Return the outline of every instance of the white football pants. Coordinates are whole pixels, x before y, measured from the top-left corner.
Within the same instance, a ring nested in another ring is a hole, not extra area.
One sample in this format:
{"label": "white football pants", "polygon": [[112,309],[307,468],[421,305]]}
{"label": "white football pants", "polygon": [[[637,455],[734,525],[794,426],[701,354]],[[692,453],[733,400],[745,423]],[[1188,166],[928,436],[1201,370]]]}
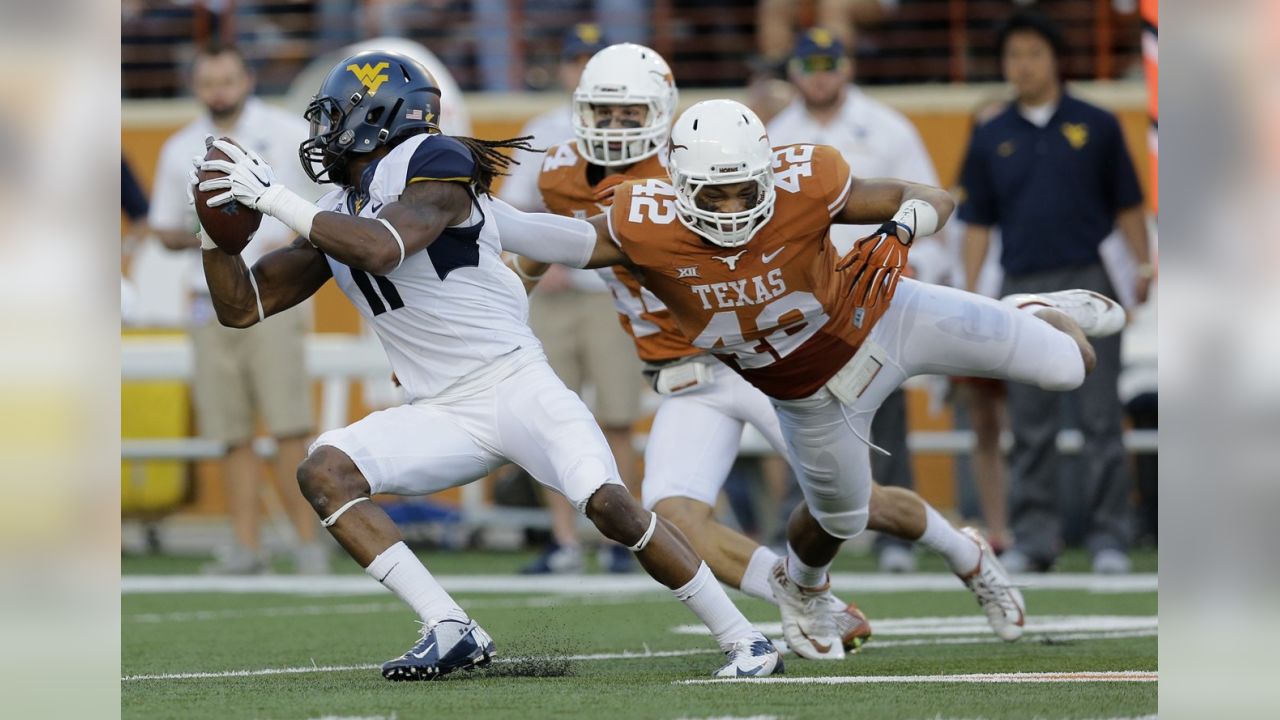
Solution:
{"label": "white football pants", "polygon": [[621,483],[620,475],[605,438],[584,402],[562,383],[542,357],[518,369],[493,386],[466,397],[436,404],[426,403],[407,404],[373,413],[349,426],[322,434],[310,447],[333,446],[350,457],[369,483],[373,494],[424,495],[475,481],[509,461],[522,466],[540,483],[564,495],[582,512],[592,494],[605,483]]}
{"label": "white football pants", "polygon": [[713,383],[676,395],[664,396],[654,418],[645,450],[645,473],[642,485],[642,501],[646,509],[652,509],[657,502],[669,497],[686,497],[713,506],[738,454],[744,424],[750,424],[756,428],[779,454],[787,454],[777,415],[768,397],[718,360],[708,358],[706,362],[712,373]]}
{"label": "white football pants", "polygon": [[824,387],[812,396],[797,400],[773,400],[795,470],[811,513],[828,533],[838,538],[851,538],[866,528],[872,483],[868,440],[873,414],[888,395],[910,376],[925,374],[991,377],[1032,384],[1051,390],[1069,390],[1084,382],[1084,362],[1074,339],[1031,314],[988,298],[951,288],[902,279],[890,306],[867,338],[885,351],[885,363],[849,407]]}

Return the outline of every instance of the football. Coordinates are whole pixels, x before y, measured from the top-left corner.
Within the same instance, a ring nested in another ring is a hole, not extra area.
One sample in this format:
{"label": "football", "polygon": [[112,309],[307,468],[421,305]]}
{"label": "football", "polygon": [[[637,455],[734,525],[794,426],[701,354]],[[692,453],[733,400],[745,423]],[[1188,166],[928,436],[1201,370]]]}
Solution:
{"label": "football", "polygon": [[[225,192],[225,189],[202,191],[197,188],[194,192],[197,216],[204,231],[221,250],[232,255],[239,254],[250,241],[262,222],[262,214],[236,201],[232,201],[216,207],[208,207],[207,200]],[[205,160],[232,160],[222,150],[210,145],[204,157]],[[200,182],[226,176],[222,172],[199,170],[197,175]],[[233,140],[225,137],[221,139],[242,147]]]}

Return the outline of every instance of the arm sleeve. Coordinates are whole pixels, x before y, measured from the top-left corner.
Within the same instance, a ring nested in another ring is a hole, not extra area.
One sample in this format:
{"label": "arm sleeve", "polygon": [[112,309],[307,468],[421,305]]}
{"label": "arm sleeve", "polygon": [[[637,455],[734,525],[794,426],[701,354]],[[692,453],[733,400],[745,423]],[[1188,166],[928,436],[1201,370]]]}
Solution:
{"label": "arm sleeve", "polygon": [[994,193],[986,165],[986,157],[982,150],[979,139],[976,134],[971,137],[969,147],[961,170],[960,181],[960,193],[961,203],[957,214],[960,220],[970,224],[988,226],[995,225],[998,219]]}
{"label": "arm sleeve", "polygon": [[135,222],[146,217],[149,211],[147,198],[128,162],[122,157],[121,189],[122,193],[122,208],[130,220]]}
{"label": "arm sleeve", "polygon": [[527,213],[517,209],[501,199],[494,198],[491,205],[493,218],[497,225],[503,249],[540,262],[556,263],[581,269],[589,262],[597,244],[597,232],[594,226],[586,221],[544,213]]}
{"label": "arm sleeve", "polygon": [[406,169],[405,185],[426,181],[437,181],[470,183],[474,172],[475,162],[466,146],[454,138],[443,135],[434,135],[421,142],[414,150]]}
{"label": "arm sleeve", "polygon": [[1110,156],[1103,165],[1107,174],[1104,180],[1107,186],[1107,200],[1113,213],[1140,204],[1143,200],[1143,195],[1121,127],[1115,117],[1108,115],[1108,152]]}

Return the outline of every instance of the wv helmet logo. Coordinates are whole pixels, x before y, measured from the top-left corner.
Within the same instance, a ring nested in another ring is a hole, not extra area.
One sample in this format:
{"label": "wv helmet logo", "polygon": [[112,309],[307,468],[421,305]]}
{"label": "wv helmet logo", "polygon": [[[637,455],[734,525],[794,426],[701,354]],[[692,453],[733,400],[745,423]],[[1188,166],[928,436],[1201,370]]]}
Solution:
{"label": "wv helmet logo", "polygon": [[374,95],[382,84],[390,79],[388,74],[382,72],[389,68],[390,62],[383,61],[374,66],[367,64],[362,65],[350,64],[345,69],[354,74],[359,81],[368,88],[369,95]]}
{"label": "wv helmet logo", "polygon": [[719,256],[712,256],[716,259],[725,263],[730,271],[736,271],[736,262],[748,251],[745,249],[732,256],[723,257]]}

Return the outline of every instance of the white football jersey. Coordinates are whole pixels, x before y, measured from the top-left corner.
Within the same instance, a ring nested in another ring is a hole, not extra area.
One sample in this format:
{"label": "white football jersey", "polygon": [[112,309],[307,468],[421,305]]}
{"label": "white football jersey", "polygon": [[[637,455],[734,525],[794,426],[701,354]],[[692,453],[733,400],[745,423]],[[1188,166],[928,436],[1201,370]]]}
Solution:
{"label": "white football jersey", "polygon": [[[497,222],[488,221],[490,198],[478,196],[466,223],[447,228],[427,249],[406,257],[402,265],[385,276],[376,276],[327,257],[336,282],[378,336],[410,402],[440,396],[461,381],[477,382],[494,362],[519,350],[541,353],[541,345],[528,326],[528,301],[522,283],[502,261]],[[317,202],[321,209],[375,219],[385,204],[396,201],[409,183],[426,180],[467,181],[474,163],[468,150],[456,140],[445,135],[420,135],[405,141],[365,172],[360,187],[335,190]],[[504,362],[494,369],[504,375],[512,370]]]}

